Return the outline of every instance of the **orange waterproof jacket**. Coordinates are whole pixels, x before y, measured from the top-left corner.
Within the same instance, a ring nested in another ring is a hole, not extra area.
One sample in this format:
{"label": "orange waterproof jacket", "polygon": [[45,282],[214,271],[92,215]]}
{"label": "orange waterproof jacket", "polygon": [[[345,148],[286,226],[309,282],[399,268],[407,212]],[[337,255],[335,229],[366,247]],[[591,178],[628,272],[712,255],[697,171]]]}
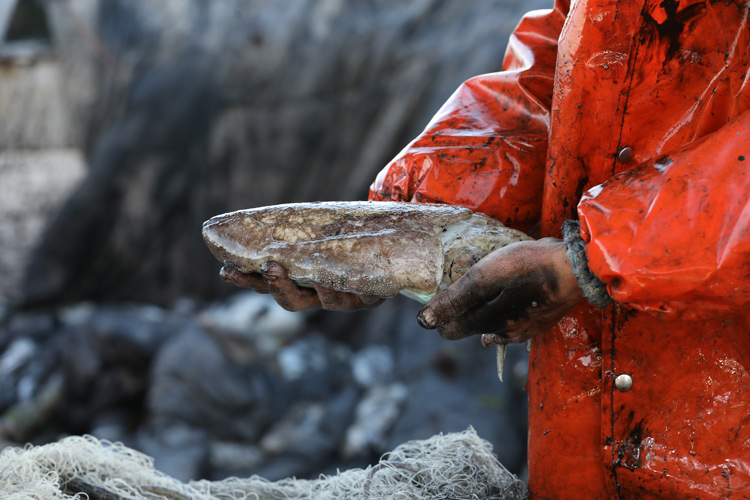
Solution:
{"label": "orange waterproof jacket", "polygon": [[750,498],[750,110],[750,7],[747,2],[682,0],[580,1],[572,4],[559,0],[551,11],[529,13],[513,32],[501,72],[472,78],[460,87],[421,134],[378,177],[371,189],[371,199],[463,204],[525,231],[541,222],[541,236],[559,236],[564,219],[580,219],[590,269],[606,283],[615,303],[601,311],[584,303],[533,343],[530,362],[529,488],[534,499],[683,499]]}

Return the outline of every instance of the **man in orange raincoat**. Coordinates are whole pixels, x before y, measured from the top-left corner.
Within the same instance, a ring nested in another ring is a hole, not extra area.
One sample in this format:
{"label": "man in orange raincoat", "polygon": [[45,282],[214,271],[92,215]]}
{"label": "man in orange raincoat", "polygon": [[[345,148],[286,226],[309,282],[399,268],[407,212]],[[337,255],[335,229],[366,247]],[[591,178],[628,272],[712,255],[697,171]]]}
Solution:
{"label": "man in orange raincoat", "polygon": [[[529,487],[532,499],[678,499],[750,498],[750,34],[750,3],[735,1],[647,0],[558,2],[552,10],[527,14],[511,37],[502,72],[475,77],[461,86],[418,138],[381,172],[371,189],[371,199],[460,204],[485,213],[513,227],[540,234],[541,240],[514,244],[491,254],[420,310],[419,323],[451,339],[481,333],[488,342],[522,341],[534,337],[530,361]],[[332,310],[377,305],[380,300],[316,288],[316,292],[298,289],[278,264],[269,261],[261,278],[224,270],[225,279],[272,294],[285,308],[296,309],[319,305]]]}

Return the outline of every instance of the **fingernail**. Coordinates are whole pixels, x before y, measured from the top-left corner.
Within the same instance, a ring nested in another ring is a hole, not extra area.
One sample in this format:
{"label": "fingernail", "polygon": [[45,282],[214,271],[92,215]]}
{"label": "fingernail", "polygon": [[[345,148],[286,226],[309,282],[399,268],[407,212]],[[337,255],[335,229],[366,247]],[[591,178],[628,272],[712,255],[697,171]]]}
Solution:
{"label": "fingernail", "polygon": [[226,265],[221,268],[219,274],[221,279],[226,282],[235,282],[237,279],[238,273],[238,269],[233,266]]}
{"label": "fingernail", "polygon": [[492,334],[482,334],[481,339],[481,343],[483,347],[488,347],[492,345],[494,340],[494,335]]}
{"label": "fingernail", "polygon": [[498,334],[483,334],[481,337],[481,342],[484,347],[489,347],[493,345],[507,345],[511,341],[502,335]]}
{"label": "fingernail", "polygon": [[423,328],[430,329],[434,329],[436,325],[436,319],[435,315],[433,311],[430,307],[424,307],[418,314],[417,318],[418,322]]}
{"label": "fingernail", "polygon": [[278,280],[278,275],[274,273],[276,272],[276,263],[272,261],[265,261],[261,266],[261,274],[265,280],[273,282]]}
{"label": "fingernail", "polygon": [[225,281],[230,281],[231,277],[229,269],[225,266],[220,269],[219,275],[221,279]]}

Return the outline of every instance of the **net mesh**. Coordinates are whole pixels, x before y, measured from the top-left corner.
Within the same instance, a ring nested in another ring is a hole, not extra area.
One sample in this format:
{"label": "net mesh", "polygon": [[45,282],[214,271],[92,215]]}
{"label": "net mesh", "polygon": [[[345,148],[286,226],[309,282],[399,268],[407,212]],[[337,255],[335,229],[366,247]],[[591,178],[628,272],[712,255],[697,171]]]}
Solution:
{"label": "net mesh", "polygon": [[0,488],[4,493],[3,498],[11,500],[48,500],[52,499],[99,500],[218,500],[373,499],[515,500],[528,498],[525,484],[502,466],[492,452],[492,444],[480,438],[472,428],[459,433],[441,434],[426,440],[410,441],[383,456],[379,463],[364,469],[353,469],[309,480],[291,478],[272,482],[256,476],[212,481],[201,480],[183,483],[155,469],[152,458],[118,443],[102,441],[90,436],[72,436],[50,444],[20,448],[6,448],[0,455]]}

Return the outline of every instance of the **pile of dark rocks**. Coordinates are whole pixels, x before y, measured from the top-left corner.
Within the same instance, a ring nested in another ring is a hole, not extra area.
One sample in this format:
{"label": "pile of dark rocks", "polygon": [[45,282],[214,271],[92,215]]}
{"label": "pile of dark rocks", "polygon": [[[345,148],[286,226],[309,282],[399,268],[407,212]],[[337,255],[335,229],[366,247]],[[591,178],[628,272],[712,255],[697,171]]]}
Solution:
{"label": "pile of dark rocks", "polygon": [[482,348],[476,338],[451,343],[415,325],[416,303],[401,298],[389,300],[374,311],[348,314],[288,313],[266,296],[246,292],[217,303],[200,305],[185,299],[167,309],[145,304],[104,304],[84,303],[42,311],[12,311],[0,306],[0,436],[6,445],[49,442],[71,434],[89,434],[139,449],[154,457],[157,468],[181,480],[258,475],[274,480],[292,476],[302,478],[375,463],[383,453],[406,441],[474,427],[481,437],[493,443],[498,457],[512,472],[524,474],[527,402],[523,390],[528,365],[524,348],[509,348],[504,385],[496,379],[494,351]]}

